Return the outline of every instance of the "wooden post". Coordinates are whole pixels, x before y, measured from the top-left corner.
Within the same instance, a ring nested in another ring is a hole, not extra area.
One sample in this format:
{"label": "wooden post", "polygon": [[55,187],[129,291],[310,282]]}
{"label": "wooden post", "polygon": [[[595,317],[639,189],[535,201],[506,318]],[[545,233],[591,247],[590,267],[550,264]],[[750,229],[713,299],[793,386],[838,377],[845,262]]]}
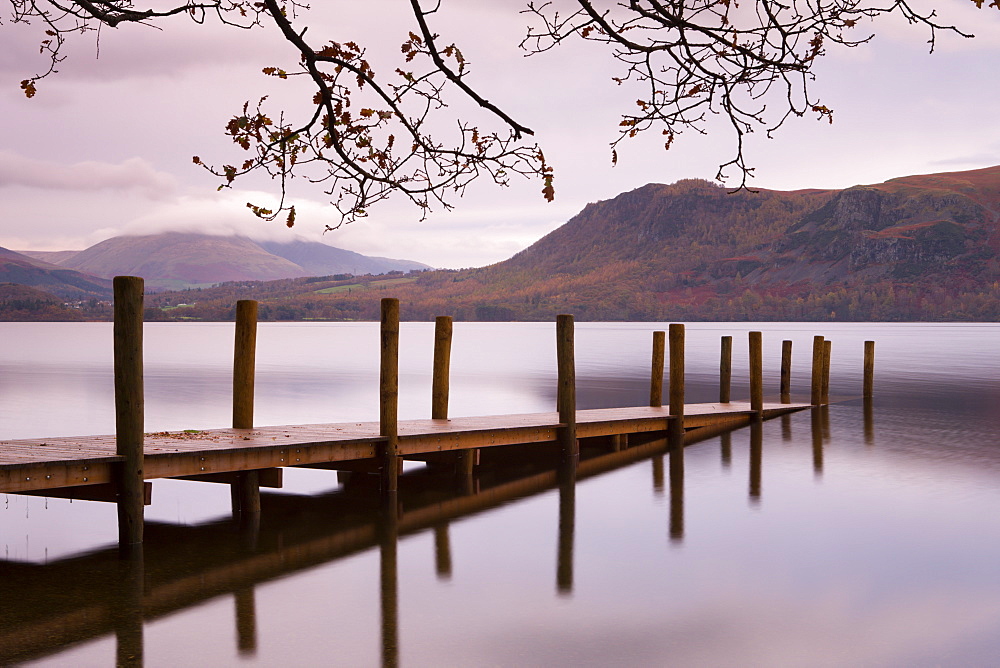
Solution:
{"label": "wooden post", "polygon": [[811,405],[816,406],[820,405],[822,400],[822,382],[824,347],[824,337],[816,335],[813,340],[811,376],[811,390],[810,401]]}
{"label": "wooden post", "polygon": [[382,298],[381,303],[381,319],[380,400],[380,436],[384,439],[381,452],[381,463],[383,491],[394,494],[397,490],[400,459],[398,455],[398,358],[399,336],[399,300],[394,298]]}
{"label": "wooden post", "polygon": [[574,350],[574,320],[572,315],[557,315],[557,409],[561,425],[560,438],[564,460],[575,462],[579,455],[579,445],[576,435],[575,355]]}
{"label": "wooden post", "polygon": [[683,324],[669,324],[669,345],[670,367],[669,390],[670,414],[684,417],[685,366],[685,328]]}
{"label": "wooden post", "polygon": [[[261,510],[259,471],[255,470],[235,471],[235,481],[231,483],[231,503],[234,514],[259,514]],[[242,523],[248,528],[252,523]]]}
{"label": "wooden post", "polygon": [[[255,365],[258,302],[251,300],[239,300],[236,305],[236,319],[234,349],[233,394],[233,420],[232,425],[234,429],[253,429]],[[258,471],[239,471],[231,487],[232,508],[234,513],[260,513],[260,501],[259,476]]]}
{"label": "wooden post", "polygon": [[143,302],[144,282],[141,277],[119,276],[113,279],[114,305],[114,369],[116,416],[116,453],[123,458],[118,470],[118,499],[117,503],[120,546],[139,545],[143,541],[144,474],[143,450],[144,444],[143,335]]}
{"label": "wooden post", "polygon": [[750,384],[750,398],[751,410],[755,412],[759,418],[763,416],[763,388],[762,365],[762,333],[758,331],[750,331],[749,336]]}
{"label": "wooden post", "polygon": [[829,340],[824,340],[823,359],[822,386],[822,390],[821,403],[825,405],[829,403],[830,369],[831,361],[831,356],[832,342]]}
{"label": "wooden post", "polygon": [[792,350],[792,340],[784,340],[782,343],[782,350],[780,380],[780,402],[784,404],[791,403],[791,372]]}
{"label": "wooden post", "polygon": [[[684,346],[685,342],[685,329],[683,324],[670,324],[668,328],[669,334],[669,366],[670,370],[669,383],[669,406],[670,414],[675,418],[671,424],[675,426],[677,435],[682,435],[684,430],[685,370]],[[683,448],[683,443],[678,446]]]}
{"label": "wooden post", "polygon": [[722,403],[729,403],[731,394],[732,346],[732,336],[722,336],[721,341],[720,374],[720,386],[719,401]]}
{"label": "wooden post", "polygon": [[863,398],[873,398],[874,376],[874,359],[875,341],[864,341],[864,363]]}
{"label": "wooden post", "polygon": [[236,320],[234,350],[233,395],[233,429],[253,429],[256,338],[257,328],[257,302],[253,300],[239,300],[236,305]]}
{"label": "wooden post", "polygon": [[665,358],[665,331],[653,331],[652,358],[650,388],[650,407],[661,407]]}
{"label": "wooden post", "polygon": [[[435,330],[432,377],[432,402],[431,415],[432,419],[448,420],[449,408],[450,378],[450,360],[452,343],[453,323],[453,318],[449,316],[438,316],[435,320]],[[454,457],[455,473],[460,478],[466,478],[472,475],[475,466],[479,458],[479,449],[456,450]]]}
{"label": "wooden post", "polygon": [[450,360],[453,325],[453,319],[449,316],[438,316],[435,321],[435,330],[432,383],[432,419],[448,419],[450,371]]}

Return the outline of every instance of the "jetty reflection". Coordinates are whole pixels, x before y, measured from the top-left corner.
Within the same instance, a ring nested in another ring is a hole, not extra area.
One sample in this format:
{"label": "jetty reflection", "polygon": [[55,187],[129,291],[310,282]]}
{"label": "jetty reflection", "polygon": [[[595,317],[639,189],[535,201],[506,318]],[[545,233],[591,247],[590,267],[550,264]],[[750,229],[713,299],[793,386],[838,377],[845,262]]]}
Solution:
{"label": "jetty reflection", "polygon": [[[147,522],[144,546],[123,553],[117,546],[42,565],[0,560],[0,599],[19,603],[0,607],[0,666],[47,657],[83,642],[111,635],[116,639],[118,665],[143,666],[143,624],[220,596],[233,597],[236,652],[246,657],[257,653],[258,643],[255,586],[287,575],[368,550],[378,549],[380,562],[382,661],[387,667],[400,664],[398,553],[399,538],[425,531],[434,532],[436,577],[446,580],[453,575],[448,523],[519,499],[557,489],[559,494],[559,518],[552,518],[559,545],[554,589],[561,596],[572,594],[574,583],[574,539],[576,482],[644,460],[653,460],[655,492],[663,489],[663,458],[669,456],[670,541],[683,540],[683,447],[671,448],[668,438],[654,432],[643,439],[582,439],[580,462],[573,467],[563,464],[556,449],[515,466],[485,466],[465,477],[450,469],[421,468],[400,475],[397,501],[388,504],[380,493],[377,475],[337,472],[343,486],[333,492],[312,496],[261,494],[261,513],[237,513],[231,520],[192,526]],[[685,445],[719,434],[721,429],[700,429],[686,434]]]}

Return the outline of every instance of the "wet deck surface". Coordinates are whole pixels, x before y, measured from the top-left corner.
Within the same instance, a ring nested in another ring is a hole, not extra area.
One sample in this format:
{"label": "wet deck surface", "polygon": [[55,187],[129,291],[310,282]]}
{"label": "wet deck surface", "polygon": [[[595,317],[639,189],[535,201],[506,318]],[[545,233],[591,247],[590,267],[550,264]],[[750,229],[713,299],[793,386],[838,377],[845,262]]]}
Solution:
{"label": "wet deck surface", "polygon": [[[146,433],[144,453],[146,479],[173,477],[288,466],[317,464],[375,458],[380,439],[378,422],[268,426],[251,429],[220,429]],[[0,441],[0,492],[26,491],[112,482],[112,467],[122,459],[116,454],[115,435],[101,435]],[[403,457],[427,453],[518,444],[555,442],[560,424],[556,412],[467,417],[444,420],[399,420],[399,454]],[[631,407],[577,411],[577,436],[583,438],[663,431],[673,418],[666,407]],[[690,404],[685,407],[685,427],[689,429],[722,424],[752,415],[748,402]],[[807,404],[764,404],[765,418],[811,407]]]}

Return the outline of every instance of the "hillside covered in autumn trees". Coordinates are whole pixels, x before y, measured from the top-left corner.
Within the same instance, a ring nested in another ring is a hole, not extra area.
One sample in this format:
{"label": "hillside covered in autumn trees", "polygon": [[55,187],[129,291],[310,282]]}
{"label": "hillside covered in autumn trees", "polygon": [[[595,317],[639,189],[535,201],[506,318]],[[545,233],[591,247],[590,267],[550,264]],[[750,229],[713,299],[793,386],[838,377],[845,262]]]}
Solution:
{"label": "hillside covered in autumn trees", "polygon": [[147,317],[158,319],[232,319],[237,298],[259,299],[261,320],[333,319],[377,319],[379,298],[400,297],[404,319],[425,320],[448,314],[462,321],[544,320],[566,311],[583,320],[712,321],[932,320],[989,321],[1000,319],[1000,166],[976,171],[898,178],[882,184],[835,190],[733,192],[703,180],[686,180],[670,185],[650,184],[607,201],[590,204],[570,221],[506,261],[482,268],[360,277],[342,275],[263,282],[232,282],[205,289],[147,295]]}

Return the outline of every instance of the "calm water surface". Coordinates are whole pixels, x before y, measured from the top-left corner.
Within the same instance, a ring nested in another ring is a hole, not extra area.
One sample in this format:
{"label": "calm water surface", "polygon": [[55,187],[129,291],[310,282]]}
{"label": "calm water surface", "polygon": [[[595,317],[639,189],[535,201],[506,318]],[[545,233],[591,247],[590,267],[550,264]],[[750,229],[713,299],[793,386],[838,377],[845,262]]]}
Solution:
{"label": "calm water surface", "polygon": [[[0,494],[0,665],[108,666],[123,658],[143,665],[428,666],[986,666],[1000,653],[1000,325],[885,324],[694,324],[687,326],[688,401],[711,401],[716,397],[719,336],[734,334],[734,399],[746,397],[746,330],[764,331],[766,390],[776,397],[781,339],[794,340],[793,399],[807,399],[811,337],[820,333],[833,340],[832,406],[697,443],[678,457],[654,453],[629,458],[627,450],[570,486],[542,466],[482,473],[478,494],[408,463],[398,522],[377,513],[372,486],[331,472],[286,469],[284,489],[265,491],[259,533],[240,529],[230,518],[227,486],[155,480],[142,569],[117,560],[114,505]],[[0,323],[0,439],[114,432],[110,324]],[[377,420],[377,324],[266,323],[258,334],[256,422],[263,424]],[[555,403],[554,325],[456,323],[452,363],[452,416],[549,411]],[[230,419],[232,325],[155,323],[146,326],[146,430],[224,427]],[[579,323],[576,330],[579,407],[641,405],[648,397],[650,332],[657,324]],[[402,324],[400,417],[426,417],[430,412],[431,323]],[[876,400],[867,412],[859,398],[863,340],[876,339]]]}

